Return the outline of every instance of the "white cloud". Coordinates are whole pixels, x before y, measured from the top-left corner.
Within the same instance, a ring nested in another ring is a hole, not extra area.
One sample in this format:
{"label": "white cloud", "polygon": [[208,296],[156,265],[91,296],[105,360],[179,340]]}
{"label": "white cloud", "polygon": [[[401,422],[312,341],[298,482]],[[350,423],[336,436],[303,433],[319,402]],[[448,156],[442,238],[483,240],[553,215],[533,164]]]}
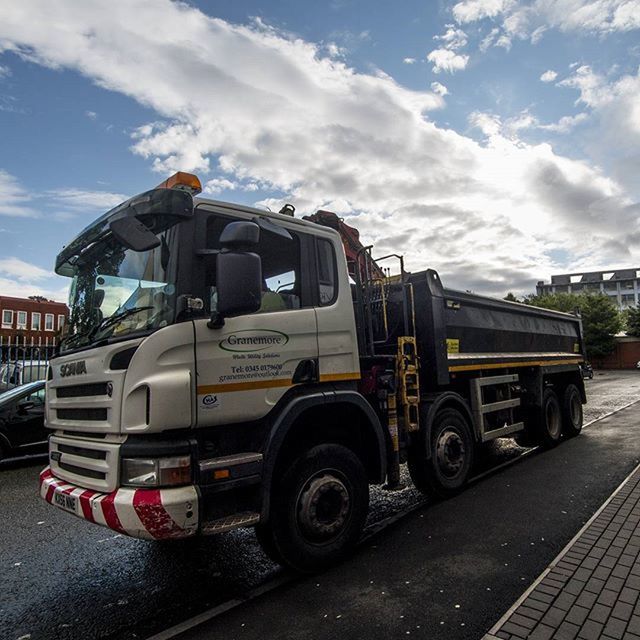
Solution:
{"label": "white cloud", "polygon": [[2,295],[22,298],[34,295],[40,295],[55,301],[68,301],[68,279],[59,277],[50,271],[16,257],[0,258],[0,291]]}
{"label": "white cloud", "polygon": [[507,46],[513,38],[528,39],[535,45],[548,29],[555,29],[565,32],[578,32],[604,35],[616,32],[624,32],[640,28],[640,0],[464,0],[455,4],[452,10],[453,15],[458,24],[466,24],[486,19],[501,20],[500,28],[503,34],[499,39],[493,31],[482,41],[481,49],[492,45]]}
{"label": "white cloud", "polygon": [[17,257],[10,257],[8,258],[0,259],[0,273],[6,275],[12,276],[21,281],[29,281],[40,280],[51,276],[51,273],[35,265],[28,263]]}
{"label": "white cloud", "polygon": [[86,190],[75,188],[60,188],[46,192],[45,196],[51,199],[53,205],[67,209],[71,209],[80,211],[109,210],[128,198],[122,194],[103,191]]}
{"label": "white cloud", "polygon": [[11,71],[9,67],[8,66],[0,65],[0,79],[2,79],[10,76],[11,75]]}
{"label": "white cloud", "polygon": [[468,41],[466,33],[452,24],[445,25],[446,30],[443,35],[434,36],[434,40],[442,42],[447,49],[458,50],[466,46]]}
{"label": "white cloud", "polygon": [[225,190],[234,190],[238,188],[238,183],[224,178],[215,178],[206,182],[203,188],[203,194],[217,194]]}
{"label": "white cloud", "polygon": [[547,83],[552,82],[556,79],[558,74],[554,71],[552,70],[547,70],[540,76],[540,80],[543,82]]}
{"label": "white cloud", "polygon": [[427,60],[433,64],[433,72],[437,74],[443,72],[453,73],[457,71],[465,69],[469,60],[469,56],[464,54],[458,54],[451,50],[447,49],[437,49],[430,52],[427,56]]}
{"label": "white cloud", "polygon": [[415,63],[416,61],[416,59],[411,57],[406,57],[403,59],[403,63],[406,64],[410,65]]}
{"label": "white cloud", "polygon": [[466,68],[469,60],[469,56],[458,52],[466,46],[468,41],[466,33],[453,25],[448,24],[444,26],[446,30],[443,35],[434,36],[434,40],[438,41],[442,43],[442,47],[431,51],[427,56],[427,60],[433,64],[432,72],[436,73],[447,72],[452,73]]}
{"label": "white cloud", "polygon": [[92,120],[96,120],[98,116],[96,112],[88,110],[86,111],[85,112],[85,116],[90,119]]}
{"label": "white cloud", "polygon": [[431,83],[430,87],[433,92],[441,96],[444,96],[449,94],[447,87],[440,83],[436,81]]}
{"label": "white cloud", "polygon": [[4,170],[0,169],[0,215],[19,217],[38,217],[38,212],[29,205],[31,198],[27,192],[19,183],[17,179]]}
{"label": "white cloud", "polygon": [[[377,243],[377,253],[404,252],[408,268],[437,267],[448,285],[488,292],[531,291],[536,281],[559,269],[550,256],[559,249],[572,253],[574,261],[590,259],[594,262],[640,260],[637,207],[621,185],[588,164],[560,156],[547,144],[526,144],[517,134],[525,129],[525,118],[513,122],[509,132],[497,118],[478,113],[474,121],[486,134],[482,143],[432,123],[428,113],[445,105],[441,91],[410,91],[379,70],[363,74],[327,54],[325,48],[260,23],[242,27],[209,17],[185,3],[131,1],[125,5],[87,0],[81,4],[63,0],[25,0],[3,6],[0,45],[40,65],[77,71],[104,88],[129,96],[155,112],[155,120],[136,129],[132,149],[159,171],[216,169],[212,190],[226,180],[244,190],[259,188],[282,196],[267,200],[274,211],[289,200],[301,215],[318,208],[333,207],[361,230],[364,241]],[[469,57],[443,45],[442,69],[466,67]],[[460,48],[464,39],[447,29],[439,42]]]}
{"label": "white cloud", "polygon": [[515,4],[514,0],[466,0],[453,6],[453,14],[456,20],[460,23],[464,23],[476,21],[485,18],[492,18],[502,13]]}

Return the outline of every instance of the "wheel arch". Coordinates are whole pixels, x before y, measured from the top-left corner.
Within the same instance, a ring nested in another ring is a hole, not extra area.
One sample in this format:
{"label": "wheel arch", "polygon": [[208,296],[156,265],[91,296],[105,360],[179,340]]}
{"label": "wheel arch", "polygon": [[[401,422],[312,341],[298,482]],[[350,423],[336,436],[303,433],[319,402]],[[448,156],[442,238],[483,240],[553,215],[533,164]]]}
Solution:
{"label": "wheel arch", "polygon": [[[361,395],[354,391],[330,391],[299,397],[290,402],[274,421],[270,429],[264,453],[262,519],[266,520],[269,514],[271,489],[274,478],[288,461],[307,448],[319,444],[330,442],[347,446],[360,458],[365,468],[370,483],[377,484],[383,483],[386,476],[387,443],[381,423],[373,409]],[[336,415],[349,424],[349,428],[341,427]]]}
{"label": "wheel arch", "polygon": [[[425,400],[428,407],[425,418],[424,427],[425,442],[430,442],[432,429],[437,413],[444,409],[451,408],[459,411],[467,421],[471,431],[474,441],[478,442],[478,436],[470,407],[464,397],[458,393],[451,391],[447,391],[437,396],[433,399]],[[431,448],[427,446],[427,459],[431,458]],[[424,415],[424,408],[421,414]]]}

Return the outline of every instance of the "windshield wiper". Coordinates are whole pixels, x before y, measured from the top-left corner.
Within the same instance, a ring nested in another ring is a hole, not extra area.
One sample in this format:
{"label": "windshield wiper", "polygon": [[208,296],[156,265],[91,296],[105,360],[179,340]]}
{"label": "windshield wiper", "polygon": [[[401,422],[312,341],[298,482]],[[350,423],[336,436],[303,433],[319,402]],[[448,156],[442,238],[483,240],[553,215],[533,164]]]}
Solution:
{"label": "windshield wiper", "polygon": [[99,323],[96,327],[91,330],[88,337],[93,338],[96,333],[118,323],[120,321],[129,316],[145,310],[153,309],[153,305],[148,305],[146,306],[142,306],[125,309],[119,313],[108,317]]}

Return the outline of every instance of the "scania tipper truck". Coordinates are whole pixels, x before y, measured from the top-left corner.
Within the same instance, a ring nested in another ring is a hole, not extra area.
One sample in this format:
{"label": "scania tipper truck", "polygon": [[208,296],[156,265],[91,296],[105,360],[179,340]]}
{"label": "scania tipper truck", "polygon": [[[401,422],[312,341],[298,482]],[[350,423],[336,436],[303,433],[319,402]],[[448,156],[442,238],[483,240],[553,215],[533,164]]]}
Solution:
{"label": "scania tipper truck", "polygon": [[523,443],[551,446],[580,432],[585,391],[579,365],[584,360],[580,317],[443,288],[436,271],[406,272],[402,256],[373,257],[371,247],[361,246],[357,231],[329,212],[321,211],[301,220],[288,204],[278,213],[196,197],[201,188],[197,177],[179,172],[160,186],[119,204],[80,233],[57,257],[55,272],[71,278],[69,322],[57,357],[50,362],[46,398],[46,424],[51,431],[49,465],[40,475],[42,498],[79,517],[134,537],[161,540],[217,533],[252,525],[269,556],[300,571],[313,571],[342,556],[357,541],[367,516],[370,484],[398,485],[405,462],[416,487],[445,497],[465,487],[479,446],[496,438],[515,436]]}

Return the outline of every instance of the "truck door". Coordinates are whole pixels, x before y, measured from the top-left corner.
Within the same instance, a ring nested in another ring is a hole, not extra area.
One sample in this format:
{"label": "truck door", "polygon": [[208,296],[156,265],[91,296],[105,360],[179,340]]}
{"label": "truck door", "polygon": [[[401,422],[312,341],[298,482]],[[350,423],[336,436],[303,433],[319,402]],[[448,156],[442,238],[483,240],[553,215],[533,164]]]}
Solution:
{"label": "truck door", "polygon": [[[317,326],[310,281],[311,267],[314,256],[313,237],[290,229],[290,240],[261,228],[260,241],[254,251],[261,256],[263,281],[262,304],[257,313],[226,319],[224,328],[208,329],[206,320],[196,320],[197,422],[199,426],[255,420],[264,417],[293,384],[315,381],[318,353]],[[215,260],[209,260],[205,272],[205,305],[210,313],[216,302],[215,279]],[[232,219],[211,217],[207,224],[207,250],[216,250],[220,231]]]}

